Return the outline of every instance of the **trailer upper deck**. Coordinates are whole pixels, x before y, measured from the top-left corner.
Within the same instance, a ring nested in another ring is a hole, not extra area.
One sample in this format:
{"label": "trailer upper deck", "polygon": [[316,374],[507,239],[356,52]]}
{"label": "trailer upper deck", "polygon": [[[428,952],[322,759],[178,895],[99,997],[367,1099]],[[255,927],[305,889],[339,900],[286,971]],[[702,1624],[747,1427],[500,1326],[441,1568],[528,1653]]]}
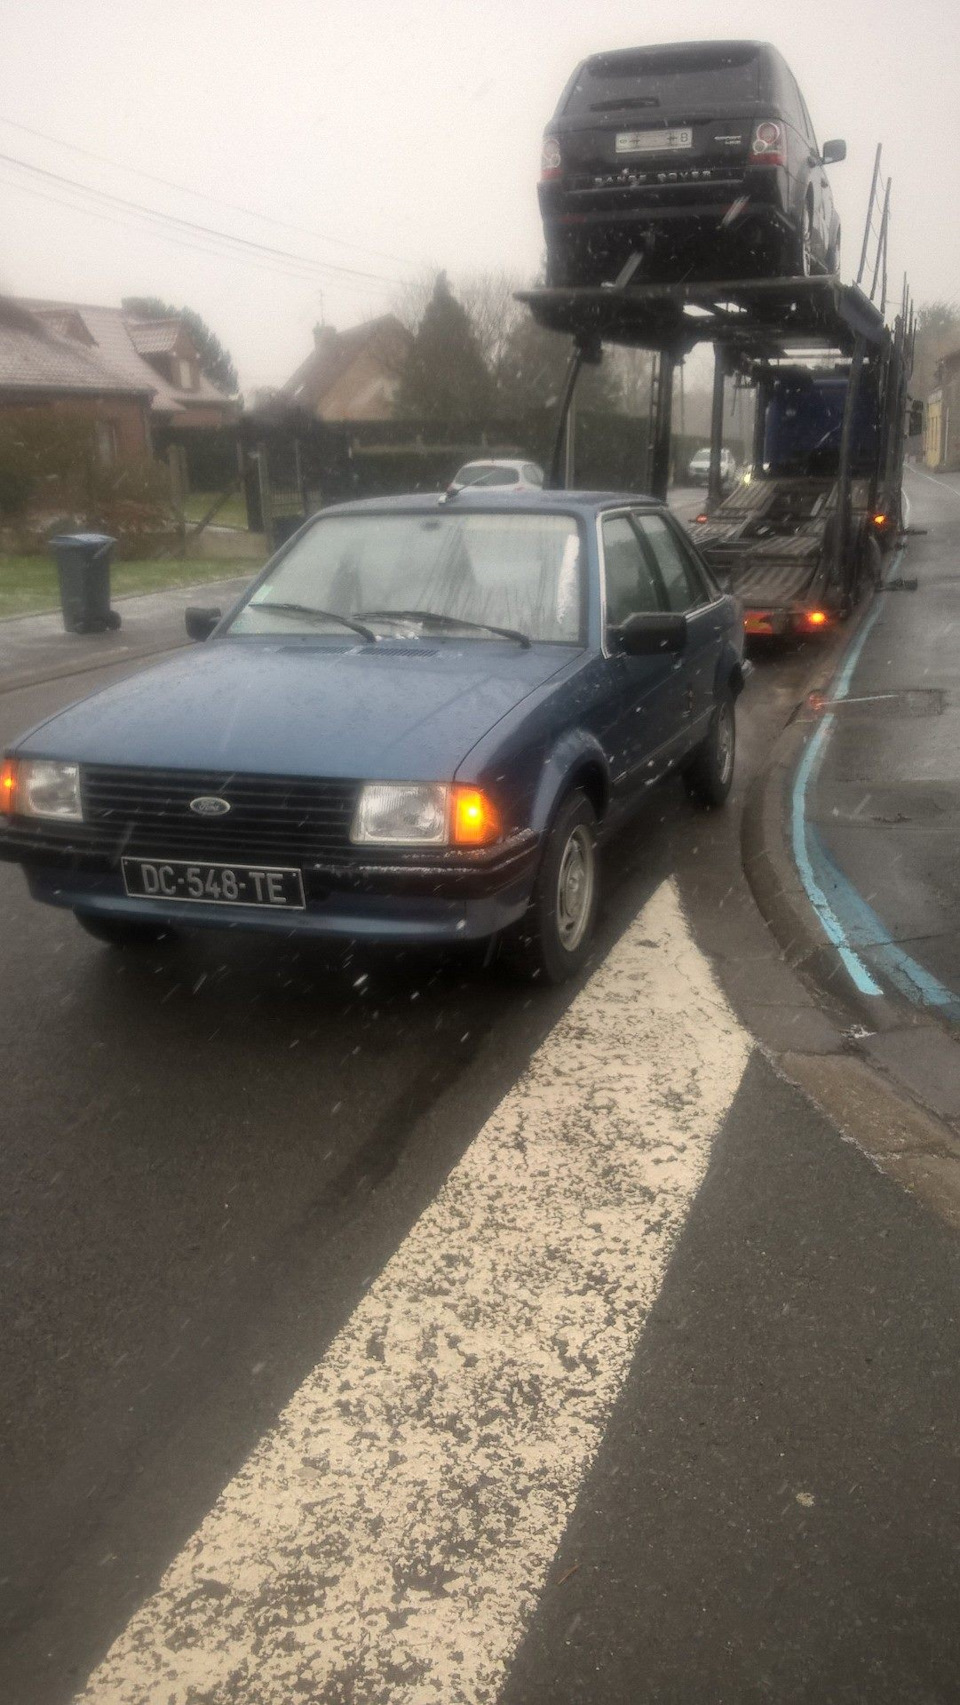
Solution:
{"label": "trailer upper deck", "polygon": [[670,353],[677,359],[701,342],[723,345],[738,355],[770,359],[783,358],[799,347],[851,355],[857,338],[879,347],[889,335],[881,311],[857,285],[842,285],[837,277],[634,284],[630,282],[576,289],[541,287],[517,293],[542,327],[572,336],[580,345],[614,344]]}

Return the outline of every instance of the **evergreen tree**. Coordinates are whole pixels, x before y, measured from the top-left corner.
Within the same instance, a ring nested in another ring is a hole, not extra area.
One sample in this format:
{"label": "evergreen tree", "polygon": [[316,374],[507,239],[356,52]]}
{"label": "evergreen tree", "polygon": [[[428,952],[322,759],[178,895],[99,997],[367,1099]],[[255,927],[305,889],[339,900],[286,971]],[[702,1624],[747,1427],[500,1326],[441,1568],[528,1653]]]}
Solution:
{"label": "evergreen tree", "polygon": [[476,334],[464,306],[453,295],[445,272],[440,272],[418,327],[401,378],[397,402],[397,413],[406,417],[427,420],[486,419],[493,404],[493,384]]}

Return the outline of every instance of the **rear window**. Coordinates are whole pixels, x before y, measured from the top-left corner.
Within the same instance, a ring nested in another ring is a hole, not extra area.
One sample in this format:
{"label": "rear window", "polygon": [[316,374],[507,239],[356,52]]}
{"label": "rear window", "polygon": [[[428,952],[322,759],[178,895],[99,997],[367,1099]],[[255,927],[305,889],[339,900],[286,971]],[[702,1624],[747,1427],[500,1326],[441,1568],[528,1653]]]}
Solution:
{"label": "rear window", "polygon": [[564,112],[597,113],[630,110],[693,109],[714,111],[756,102],[760,97],[761,52],[755,46],[733,44],[725,47],[660,50],[642,49],[596,56],[582,66],[566,103]]}
{"label": "rear window", "polygon": [[470,464],[461,469],[456,479],[470,485],[486,487],[512,485],[518,483],[518,472],[514,469],[488,464]]}

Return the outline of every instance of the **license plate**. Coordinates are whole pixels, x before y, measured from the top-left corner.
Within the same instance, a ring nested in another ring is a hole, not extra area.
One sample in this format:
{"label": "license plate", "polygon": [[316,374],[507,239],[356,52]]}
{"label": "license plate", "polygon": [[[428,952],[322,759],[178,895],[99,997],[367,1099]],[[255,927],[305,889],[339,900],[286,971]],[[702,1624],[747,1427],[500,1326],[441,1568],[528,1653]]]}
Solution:
{"label": "license plate", "polygon": [[616,134],[616,154],[624,154],[673,152],[691,149],[693,141],[692,128],[687,127],[663,131],[633,131]]}
{"label": "license plate", "polygon": [[130,897],[233,906],[247,906],[280,909],[304,909],[305,905],[300,869],[198,862],[152,860],[124,857],[122,863],[125,890]]}
{"label": "license plate", "polygon": [[774,630],[770,615],[754,612],[747,612],[744,619],[744,629],[747,634],[773,634]]}

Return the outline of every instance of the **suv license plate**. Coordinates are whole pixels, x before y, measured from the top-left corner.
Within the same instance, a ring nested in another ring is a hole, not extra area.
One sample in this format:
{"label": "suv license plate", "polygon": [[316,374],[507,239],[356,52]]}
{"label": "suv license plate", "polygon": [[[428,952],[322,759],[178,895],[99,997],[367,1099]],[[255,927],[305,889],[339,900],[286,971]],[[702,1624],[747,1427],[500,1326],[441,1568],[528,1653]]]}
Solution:
{"label": "suv license plate", "polygon": [[691,149],[693,141],[692,128],[679,128],[666,131],[633,131],[616,134],[616,154],[622,154],[673,152]]}
{"label": "suv license plate", "polygon": [[163,860],[146,860],[124,856],[122,863],[125,890],[129,897],[222,905],[290,909],[305,909],[301,871],[294,868],[255,866]]}

